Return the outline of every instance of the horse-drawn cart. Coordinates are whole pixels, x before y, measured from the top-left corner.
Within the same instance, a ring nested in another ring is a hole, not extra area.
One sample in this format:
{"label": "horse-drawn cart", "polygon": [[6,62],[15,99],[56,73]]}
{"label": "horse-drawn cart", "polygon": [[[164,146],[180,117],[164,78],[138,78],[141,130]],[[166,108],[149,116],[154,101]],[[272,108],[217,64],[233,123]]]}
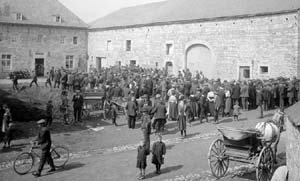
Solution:
{"label": "horse-drawn cart", "polygon": [[226,173],[228,169],[229,165],[229,161],[233,161],[255,165],[256,169],[256,176],[258,181],[267,181],[271,179],[274,169],[274,155],[271,147],[264,143],[264,140],[259,137],[260,133],[255,130],[245,130],[223,127],[218,128],[219,132],[223,135],[223,139],[218,139],[213,141],[209,149],[208,156],[208,163],[213,175],[218,178],[223,177]]}
{"label": "horse-drawn cart", "polygon": [[83,117],[88,117],[91,113],[101,111],[99,110],[103,110],[103,105],[104,97],[105,95],[104,90],[100,89],[92,89],[88,90],[85,90],[83,94],[84,103],[83,104]]}

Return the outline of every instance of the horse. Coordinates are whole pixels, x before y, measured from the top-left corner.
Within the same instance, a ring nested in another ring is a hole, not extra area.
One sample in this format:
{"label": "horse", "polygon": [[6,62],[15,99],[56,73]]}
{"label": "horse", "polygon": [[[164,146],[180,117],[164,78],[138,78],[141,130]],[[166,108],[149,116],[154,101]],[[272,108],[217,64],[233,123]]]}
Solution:
{"label": "horse", "polygon": [[260,132],[260,136],[259,139],[261,139],[264,146],[271,146],[272,149],[274,154],[274,160],[276,164],[277,160],[276,162],[277,148],[277,146],[279,142],[280,138],[280,127],[272,120],[266,120],[268,121],[261,122],[256,125],[255,129],[259,131]]}

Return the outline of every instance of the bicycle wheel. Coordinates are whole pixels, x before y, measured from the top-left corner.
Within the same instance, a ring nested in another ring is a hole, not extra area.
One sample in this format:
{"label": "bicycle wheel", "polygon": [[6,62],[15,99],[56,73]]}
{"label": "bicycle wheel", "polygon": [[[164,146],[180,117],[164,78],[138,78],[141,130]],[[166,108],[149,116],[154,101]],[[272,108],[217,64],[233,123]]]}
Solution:
{"label": "bicycle wheel", "polygon": [[32,154],[27,152],[24,152],[17,156],[13,163],[13,168],[16,173],[20,175],[23,175],[28,173],[32,168],[34,164],[34,158]]}
{"label": "bicycle wheel", "polygon": [[73,114],[70,112],[69,111],[66,115],[65,120],[66,124],[71,125],[73,125],[75,121]]}
{"label": "bicycle wheel", "polygon": [[55,167],[59,168],[65,166],[66,162],[67,163],[69,159],[69,150],[66,148],[62,146],[57,146],[52,149],[51,154]]}

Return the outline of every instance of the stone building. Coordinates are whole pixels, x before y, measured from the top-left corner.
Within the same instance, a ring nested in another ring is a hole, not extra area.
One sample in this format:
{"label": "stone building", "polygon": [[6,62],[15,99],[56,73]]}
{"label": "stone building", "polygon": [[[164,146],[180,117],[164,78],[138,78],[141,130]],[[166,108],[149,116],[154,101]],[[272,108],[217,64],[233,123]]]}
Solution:
{"label": "stone building", "polygon": [[266,78],[282,76],[288,77],[295,76],[300,77],[300,0],[187,0],[168,0],[160,2],[125,8],[112,13],[90,24],[88,40],[89,67],[97,68],[119,64],[135,64],[150,67],[166,68],[168,72],[176,75],[178,70],[189,69],[193,72],[200,70],[209,78],[233,79]]}
{"label": "stone building", "polygon": [[48,71],[53,67],[58,68],[63,67],[67,69],[74,70],[78,69],[86,71],[87,63],[87,31],[88,25],[81,20],[56,0],[0,0],[0,57],[1,61],[0,68],[0,77],[6,77],[10,71],[21,70],[25,70],[26,69],[30,71],[35,70],[39,76],[45,76]]}

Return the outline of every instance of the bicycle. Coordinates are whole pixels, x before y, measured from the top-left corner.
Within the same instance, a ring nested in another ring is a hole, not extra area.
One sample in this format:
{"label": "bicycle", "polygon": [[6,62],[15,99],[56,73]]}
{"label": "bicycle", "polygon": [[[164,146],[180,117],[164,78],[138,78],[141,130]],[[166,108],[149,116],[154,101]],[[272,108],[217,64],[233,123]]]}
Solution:
{"label": "bicycle", "polygon": [[[33,150],[40,148],[33,143],[31,143],[31,146],[29,151],[28,152],[24,152],[18,155],[14,161],[13,164],[13,168],[16,173],[20,175],[24,175],[28,173],[33,167],[35,163],[36,158],[37,156],[40,160],[40,155],[36,152]],[[62,146],[54,146],[56,147],[51,147],[51,148],[50,152],[53,160],[54,166],[57,168],[62,168],[65,166],[69,159],[69,150],[66,148]]]}
{"label": "bicycle", "polygon": [[73,114],[73,110],[68,105],[66,106],[61,105],[60,107],[60,111],[62,115],[64,123],[64,124],[69,125],[73,125],[75,121]]}

